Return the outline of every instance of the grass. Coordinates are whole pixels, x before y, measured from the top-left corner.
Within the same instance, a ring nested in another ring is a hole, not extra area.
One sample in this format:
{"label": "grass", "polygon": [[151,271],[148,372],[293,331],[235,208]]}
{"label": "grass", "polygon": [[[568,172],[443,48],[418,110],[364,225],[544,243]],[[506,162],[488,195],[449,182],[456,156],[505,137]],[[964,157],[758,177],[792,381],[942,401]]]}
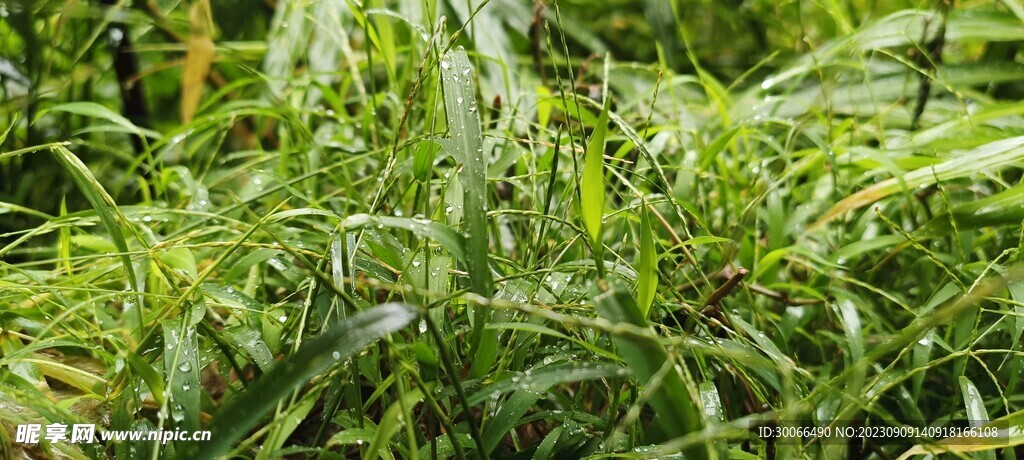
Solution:
{"label": "grass", "polygon": [[[4,458],[888,458],[1016,458],[1021,452],[1024,311],[1022,174],[1024,122],[1023,10],[1017,2],[688,1],[257,2],[238,15],[241,2],[194,1],[175,3],[7,2],[0,11],[0,373],[0,451]],[[1001,440],[908,438],[764,440],[751,433],[758,426],[956,427],[969,422],[1003,429]],[[95,423],[99,430],[212,430],[210,442],[19,443],[15,428],[27,423]]]}

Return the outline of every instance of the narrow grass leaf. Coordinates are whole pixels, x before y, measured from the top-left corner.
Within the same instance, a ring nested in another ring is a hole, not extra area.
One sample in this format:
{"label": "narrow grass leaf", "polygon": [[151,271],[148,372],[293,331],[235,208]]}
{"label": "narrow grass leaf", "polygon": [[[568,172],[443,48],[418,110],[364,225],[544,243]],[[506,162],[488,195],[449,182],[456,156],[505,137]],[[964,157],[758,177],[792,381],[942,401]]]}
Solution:
{"label": "narrow grass leaf", "polygon": [[258,331],[252,328],[244,326],[238,326],[233,328],[224,330],[225,335],[232,343],[246,352],[261,371],[266,372],[272,368],[273,362],[273,355]]}
{"label": "narrow grass leaf", "polygon": [[728,238],[713,236],[700,236],[688,239],[682,242],[682,245],[689,246],[695,246],[708,244],[723,243],[731,242],[732,240]]}
{"label": "narrow grass leaf", "polygon": [[260,423],[261,419],[275,407],[279,401],[304,384],[312,377],[338,362],[358,352],[371,343],[410,324],[418,315],[413,307],[403,304],[391,303],[381,305],[359,313],[335,325],[322,334],[306,342],[286,360],[278,363],[268,372],[250,386],[246,392],[221,409],[212,426],[212,442],[201,445],[201,450],[190,458],[205,459],[218,458],[226,454],[234,444]]}
{"label": "narrow grass leaf", "polygon": [[454,153],[457,161],[463,163],[465,169],[459,176],[464,192],[464,218],[466,222],[468,263],[473,292],[486,297],[491,297],[493,280],[488,264],[488,241],[486,207],[487,188],[486,181],[487,160],[484,155],[479,115],[473,83],[473,72],[465,51],[460,47],[443,57],[440,65],[444,94],[444,100]]}
{"label": "narrow grass leaf", "polygon": [[401,397],[401,401],[396,401],[391,404],[382,416],[374,433],[364,458],[367,460],[375,460],[381,456],[382,451],[388,450],[388,445],[391,439],[404,423],[401,419],[401,415],[403,411],[402,407],[412,407],[420,403],[424,397],[423,390],[419,389],[414,389],[407,392]]}
{"label": "narrow grass leaf", "polygon": [[[487,201],[488,193],[486,180],[487,162],[484,154],[479,115],[473,83],[473,72],[465,51],[461,46],[442,57],[440,63],[444,102],[452,142],[453,154],[465,167],[459,177],[463,190],[463,215],[466,232],[467,266],[470,278],[472,292],[485,297],[491,297],[493,290],[493,279],[488,262]],[[474,359],[470,377],[480,377],[487,372],[496,359],[496,331],[484,329],[491,316],[491,311],[486,308],[478,308],[474,310],[471,343]]]}
{"label": "narrow grass leaf", "polygon": [[896,460],[907,460],[919,455],[931,455],[943,453],[959,453],[993,451],[997,449],[1010,448],[1024,444],[1024,409],[991,421],[981,426],[981,428],[993,428],[998,430],[998,436],[994,438],[990,436],[967,436],[946,438],[931,444],[917,444],[899,456]]}
{"label": "narrow grass leaf", "polygon": [[975,200],[958,202],[953,205],[948,214],[940,214],[926,223],[915,232],[915,236],[922,237],[944,235],[952,231],[951,217],[960,231],[988,226],[1011,225],[1019,225],[1024,218],[1024,186],[1019,185],[993,195]]}
{"label": "narrow grass leaf", "polygon": [[981,173],[986,170],[1000,168],[1024,160],[1024,136],[1020,136],[988,143],[971,150],[959,153],[956,157],[930,167],[920,168],[905,174],[900,178],[890,178],[859,191],[845,198],[834,205],[817,221],[810,228],[817,228],[845,213],[859,208],[905,189],[912,189],[920,186]]}
{"label": "narrow grass leaf", "polygon": [[71,102],[58,105],[42,110],[36,118],[37,120],[49,112],[64,112],[94,118],[105,120],[112,123],[124,131],[139,135],[144,135],[148,137],[161,137],[158,133],[140,128],[123,116],[104,106],[94,102]]}
{"label": "narrow grass leaf", "polygon": [[[615,335],[611,337],[619,354],[633,371],[638,381],[643,385],[658,385],[650,396],[649,403],[653,409],[664,432],[673,437],[680,437],[703,430],[705,423],[700,404],[701,399],[695,389],[691,389],[673,363],[664,347],[653,335],[646,337]],[[625,323],[647,328],[647,320],[642,316],[631,295],[621,289],[610,289],[595,298],[598,315],[613,323]],[[686,458],[699,459],[715,458],[714,452],[707,443],[698,443],[684,450]]]}
{"label": "narrow grass leaf", "polygon": [[128,276],[128,282],[132,289],[138,296],[135,306],[140,336],[144,327],[142,310],[141,291],[123,231],[130,225],[118,209],[115,202],[88,168],[79,158],[62,145],[54,145],[52,150],[57,160],[65,170],[96,212],[119,252],[119,257]]}
{"label": "narrow grass leaf", "polygon": [[14,127],[18,123],[19,115],[16,111],[11,118],[11,123],[0,135],[0,145],[2,145],[6,140],[10,132]]}
{"label": "narrow grass leaf", "polygon": [[460,234],[443,223],[419,218],[412,218],[385,216],[374,216],[367,214],[355,214],[344,219],[342,226],[346,231],[357,230],[364,227],[371,226],[378,228],[392,228],[408,230],[419,237],[431,239],[442,246],[458,259],[468,264],[469,258],[467,252],[467,238]]}
{"label": "narrow grass leaf", "polygon": [[158,405],[163,406],[166,397],[163,379],[158,371],[148,362],[132,350],[126,350],[127,364],[136,374],[140,376],[149,388],[154,399]]}
{"label": "narrow grass leaf", "polygon": [[200,406],[202,389],[199,378],[198,334],[190,323],[187,314],[182,319],[161,321],[166,352],[163,357],[164,371],[167,381],[167,402],[170,415],[177,427],[183,430],[193,431],[200,429]]}
{"label": "narrow grass leaf", "polygon": [[649,212],[644,205],[641,215],[639,260],[637,266],[637,302],[642,317],[646,318],[653,303],[658,283],[657,258],[652,227],[650,221]]}
{"label": "narrow grass leaf", "polygon": [[609,103],[606,101],[587,146],[585,154],[584,167],[580,185],[581,195],[580,209],[584,225],[588,232],[593,250],[595,254],[595,259],[599,259],[601,246],[602,220],[605,198],[604,170],[603,157],[608,129],[609,112]]}
{"label": "narrow grass leaf", "polygon": [[506,435],[519,424],[521,419],[551,387],[560,384],[629,375],[627,370],[616,365],[599,363],[595,365],[583,366],[572,364],[558,364],[530,369],[524,373],[515,375],[499,384],[488,386],[470,398],[471,403],[478,400],[480,395],[490,397],[504,393],[503,389],[513,389],[511,395],[503,402],[494,416],[489,418],[483,432],[483,442],[489,456]]}
{"label": "narrow grass leaf", "polygon": [[972,422],[987,423],[989,419],[987,410],[984,405],[984,401],[980,393],[974,383],[967,376],[960,376],[959,381],[961,392],[963,398],[968,420]]}

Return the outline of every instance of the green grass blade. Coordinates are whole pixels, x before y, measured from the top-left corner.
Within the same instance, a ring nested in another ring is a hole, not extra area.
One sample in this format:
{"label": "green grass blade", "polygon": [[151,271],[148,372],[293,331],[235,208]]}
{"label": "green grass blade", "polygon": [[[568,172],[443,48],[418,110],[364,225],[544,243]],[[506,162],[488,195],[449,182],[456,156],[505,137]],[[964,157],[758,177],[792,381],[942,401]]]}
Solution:
{"label": "green grass blade", "polygon": [[[459,178],[464,191],[464,216],[467,245],[467,264],[473,293],[489,298],[493,291],[493,280],[488,261],[487,202],[488,194],[486,180],[487,160],[484,155],[479,115],[473,83],[473,72],[465,51],[460,47],[443,56],[440,64],[445,106],[451,136],[454,156],[465,166]],[[496,358],[495,333],[484,329],[490,317],[490,309],[479,308],[474,311],[474,328],[471,340],[474,358],[471,376],[478,377],[487,372]]]}
{"label": "green grass blade", "polygon": [[17,123],[20,116],[16,113],[12,116],[10,124],[0,135],[0,145],[2,145],[6,140],[10,132],[14,127]]}
{"label": "green grass blade", "polygon": [[490,418],[483,432],[484,445],[489,456],[507,434],[519,424],[521,419],[551,387],[560,384],[628,375],[628,370],[613,364],[599,364],[593,365],[558,364],[531,369],[523,375],[516,375],[509,379],[484,388],[469,398],[472,403],[499,394],[510,388],[514,389],[510,396],[503,402],[494,416]]}
{"label": "green grass blade", "polygon": [[817,228],[845,213],[877,201],[905,189],[912,189],[921,186],[977,174],[990,169],[997,169],[1024,160],[1024,136],[1020,136],[988,143],[968,151],[963,152],[953,158],[932,166],[923,167],[907,173],[902,176],[885,180],[852,194],[832,206],[811,228]]}
{"label": "green grass blade", "polygon": [[[700,404],[701,400],[696,389],[691,389],[682,376],[675,368],[666,350],[653,335],[648,337],[613,335],[612,340],[619,354],[632,370],[641,385],[651,385],[658,376],[661,382],[650,397],[649,404],[654,410],[665,433],[673,437],[680,437],[703,430],[705,423]],[[647,320],[642,316],[633,298],[624,290],[616,288],[602,293],[595,298],[598,315],[613,323],[624,323],[647,328]],[[703,443],[685,450],[686,457],[692,459],[703,459],[714,458],[714,452],[707,443]],[[669,365],[667,372],[662,369]]]}
{"label": "green grass blade", "polygon": [[126,118],[102,105],[94,102],[71,102],[51,107],[42,111],[36,117],[37,120],[49,112],[64,112],[108,121],[117,127],[119,131],[128,132],[142,136],[153,137],[160,137],[159,133],[138,127]]}
{"label": "green grass blade", "polygon": [[424,399],[423,390],[419,389],[413,389],[402,396],[400,401],[396,401],[391,404],[382,416],[374,433],[364,458],[367,460],[375,460],[382,456],[381,451],[387,451],[387,446],[391,439],[399,429],[403,423],[401,420],[403,405],[407,407],[412,407],[420,403]]}
{"label": "green grass blade", "polygon": [[488,243],[486,208],[487,187],[486,182],[486,169],[487,161],[484,157],[482,136],[480,130],[480,123],[473,83],[473,73],[465,51],[460,48],[446,54],[441,60],[441,70],[444,89],[444,101],[456,159],[464,164],[465,170],[459,175],[464,191],[464,215],[466,223],[468,256],[467,263],[470,274],[473,292],[488,297],[492,294],[493,279],[487,263]]}
{"label": "green grass blade", "polygon": [[189,458],[212,459],[221,457],[250,430],[259,424],[262,418],[274,408],[279,400],[289,396],[291,392],[305,384],[311,377],[323,371],[332,365],[358,352],[371,343],[410,324],[418,315],[413,307],[403,304],[392,303],[381,305],[359,313],[332,327],[321,335],[305,343],[285,361],[280,362],[250,386],[246,392],[221,409],[211,427],[212,442],[200,445],[201,450]]}
{"label": "green grass blade", "polygon": [[369,226],[407,230],[422,238],[427,238],[436,242],[458,259],[468,264],[470,257],[467,256],[467,241],[465,237],[443,223],[424,219],[386,216],[374,216],[367,214],[357,214],[346,217],[342,223],[342,227],[346,232]]}
{"label": "green grass blade", "polygon": [[655,248],[654,235],[650,220],[650,211],[644,206],[641,212],[639,260],[637,266],[637,301],[642,317],[646,318],[653,303],[658,283],[657,260],[657,253]]}
{"label": "green grass blade", "polygon": [[587,146],[584,167],[580,185],[581,193],[580,209],[584,225],[588,232],[590,242],[596,261],[601,259],[601,248],[602,220],[604,208],[605,196],[604,170],[603,157],[608,129],[609,113],[609,102],[606,101]]}
{"label": "green grass blade", "polygon": [[104,227],[109,233],[114,244],[119,252],[119,257],[128,276],[128,283],[137,296],[135,304],[137,325],[137,333],[141,338],[145,326],[142,311],[143,306],[140,288],[125,236],[123,231],[131,225],[118,208],[113,199],[107,192],[85,164],[75,155],[62,145],[54,145],[51,149],[58,161],[97,213]]}
{"label": "green grass blade", "polygon": [[200,428],[201,383],[199,377],[200,364],[198,353],[198,336],[193,325],[188,325],[189,319],[188,315],[184,315],[178,320],[166,320],[161,322],[166,350],[163,361],[167,381],[169,414],[177,427],[183,430],[194,431]]}
{"label": "green grass blade", "polygon": [[917,444],[899,456],[896,460],[907,460],[919,455],[946,453],[986,452],[997,449],[1010,448],[1024,444],[1024,409],[999,418],[982,425],[982,428],[993,428],[998,430],[998,436],[967,436],[946,438],[930,444]]}

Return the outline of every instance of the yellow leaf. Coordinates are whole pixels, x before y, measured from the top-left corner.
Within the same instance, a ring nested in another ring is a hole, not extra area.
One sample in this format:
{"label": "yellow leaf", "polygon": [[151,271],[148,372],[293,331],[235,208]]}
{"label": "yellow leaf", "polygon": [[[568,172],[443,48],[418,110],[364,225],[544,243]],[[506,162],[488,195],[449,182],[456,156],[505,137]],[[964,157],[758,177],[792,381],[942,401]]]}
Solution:
{"label": "yellow leaf", "polygon": [[190,11],[190,36],[188,42],[185,63],[182,78],[181,111],[181,119],[186,123],[192,120],[199,105],[206,80],[210,72],[214,57],[215,49],[212,37],[212,15],[209,0],[198,0],[192,4]]}

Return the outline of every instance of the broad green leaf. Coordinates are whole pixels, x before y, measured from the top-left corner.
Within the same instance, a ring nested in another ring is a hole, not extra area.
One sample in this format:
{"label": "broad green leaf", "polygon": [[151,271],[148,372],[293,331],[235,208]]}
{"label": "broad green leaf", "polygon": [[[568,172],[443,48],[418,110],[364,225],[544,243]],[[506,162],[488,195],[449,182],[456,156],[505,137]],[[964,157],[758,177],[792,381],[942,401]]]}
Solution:
{"label": "broad green leaf", "polygon": [[357,314],[335,325],[320,335],[306,342],[286,360],[279,362],[245,391],[220,410],[210,428],[212,441],[198,446],[200,450],[190,458],[205,459],[214,459],[225,455],[235,443],[261,422],[262,418],[274,408],[278,402],[306,383],[310,378],[344,359],[358,352],[371,343],[406,326],[416,318],[417,312],[413,307],[403,304],[390,303],[380,305]]}
{"label": "broad green leaf", "polygon": [[118,252],[117,246],[109,240],[100,236],[91,234],[83,234],[79,235],[71,235],[68,239],[70,244],[76,247],[102,254],[113,254]]}
{"label": "broad green leaf", "polygon": [[473,71],[464,49],[460,47],[442,57],[440,63],[445,105],[455,158],[465,166],[459,177],[464,190],[464,215],[466,227],[467,264],[474,292],[485,297],[491,297],[493,280],[488,264],[488,239],[486,209],[487,188],[486,179],[487,158],[485,158],[475,91],[473,85]]}
{"label": "broad green leaf", "polygon": [[339,445],[360,445],[364,443],[369,443],[373,437],[376,430],[369,428],[350,428],[333,435],[327,442],[327,447]]}
{"label": "broad green leaf", "polygon": [[179,247],[170,249],[161,253],[159,257],[161,261],[173,269],[182,271],[190,276],[192,281],[196,280],[199,276],[194,255],[188,248]]}

